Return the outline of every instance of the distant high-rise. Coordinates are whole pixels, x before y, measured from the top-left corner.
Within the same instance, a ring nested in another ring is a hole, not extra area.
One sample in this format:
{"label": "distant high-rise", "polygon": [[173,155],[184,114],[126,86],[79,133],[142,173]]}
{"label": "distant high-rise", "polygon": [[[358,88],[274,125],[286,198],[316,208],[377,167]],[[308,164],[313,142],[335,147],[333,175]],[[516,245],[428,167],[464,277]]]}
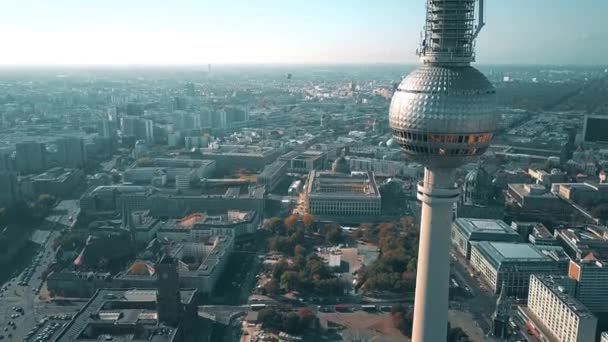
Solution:
{"label": "distant high-rise", "polygon": [[155,142],[155,128],[154,121],[150,120],[144,120],[145,132],[145,139],[148,144],[154,144]]}
{"label": "distant high-rise", "polygon": [[86,151],[84,142],[83,138],[67,136],[69,137],[63,137],[56,141],[57,147],[57,152],[59,155],[59,161],[62,167],[77,168],[83,168],[86,162]]}
{"label": "distant high-rise", "polygon": [[125,114],[129,116],[142,116],[144,113],[144,109],[143,105],[134,103],[128,103],[125,108]]}
{"label": "distant high-rise", "polygon": [[105,119],[101,119],[97,124],[97,131],[99,135],[100,136],[106,138],[115,138],[117,134],[116,132],[117,130],[117,123],[118,122]]}
{"label": "distant high-rise", "polygon": [[13,154],[14,151],[11,149],[0,149],[0,171],[14,171],[15,169]]}
{"label": "distant high-rise", "polygon": [[16,144],[16,158],[17,170],[22,173],[37,173],[45,171],[47,167],[47,153],[45,144],[32,141],[22,142]]}
{"label": "distant high-rise", "polygon": [[191,82],[188,82],[186,85],[186,95],[189,96],[196,96],[196,89],[195,85]]}
{"label": "distant high-rise", "polygon": [[11,205],[20,199],[19,185],[16,173],[0,171],[0,206],[4,206]]}
{"label": "distant high-rise", "polygon": [[179,110],[181,111],[186,110],[187,104],[186,98],[182,97],[176,96],[173,101],[173,110]]}
{"label": "distant high-rise", "polygon": [[[454,186],[454,169],[465,162],[474,160],[486,151],[497,128],[498,117],[495,113],[495,88],[485,76],[470,65],[474,60],[474,42],[483,25],[483,0],[427,0],[425,25],[422,43],[418,52],[424,65],[414,71],[404,79],[395,92],[391,101],[389,121],[393,136],[407,157],[426,165],[424,181],[418,184],[418,199],[422,201],[421,230],[419,251],[412,341],[417,342],[446,341],[448,305],[450,228],[452,221],[452,209],[459,196],[459,189]],[[475,4],[479,4],[478,20],[476,23]]]}

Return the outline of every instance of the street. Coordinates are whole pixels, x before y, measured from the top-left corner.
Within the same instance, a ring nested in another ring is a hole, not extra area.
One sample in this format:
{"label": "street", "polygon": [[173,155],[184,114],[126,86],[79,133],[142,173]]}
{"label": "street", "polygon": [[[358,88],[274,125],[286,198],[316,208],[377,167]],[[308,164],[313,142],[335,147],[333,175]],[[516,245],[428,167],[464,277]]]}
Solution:
{"label": "street", "polygon": [[[60,305],[49,303],[40,298],[45,295],[43,276],[54,259],[53,241],[61,234],[58,230],[36,230],[32,233],[31,240],[38,245],[37,249],[33,254],[30,261],[21,260],[25,268],[16,270],[19,274],[9,279],[2,287],[0,299],[0,337],[9,341],[22,341],[27,334],[36,328],[44,329],[40,322],[44,317],[57,316],[62,320],[68,320],[66,313],[73,314],[80,308],[80,304]],[[45,228],[66,228],[71,226],[78,211],[78,201],[62,201],[53,209],[51,213],[39,226]],[[55,324],[54,328],[50,328],[46,331],[58,331],[58,322],[48,322],[51,326]],[[31,334],[32,340],[37,334]]]}

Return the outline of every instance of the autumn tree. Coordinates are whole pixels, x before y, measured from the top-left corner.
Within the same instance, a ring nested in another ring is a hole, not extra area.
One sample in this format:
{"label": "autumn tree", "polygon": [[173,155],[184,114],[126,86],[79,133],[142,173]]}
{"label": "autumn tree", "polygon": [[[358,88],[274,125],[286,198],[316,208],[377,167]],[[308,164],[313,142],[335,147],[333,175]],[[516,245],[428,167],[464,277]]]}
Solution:
{"label": "autumn tree", "polygon": [[281,232],[282,224],[283,224],[281,220],[277,217],[273,217],[266,220],[265,220],[264,224],[264,228],[265,228],[271,231],[276,234]]}
{"label": "autumn tree", "polygon": [[292,231],[298,221],[298,216],[293,214],[284,219],[284,224],[288,231]]}
{"label": "autumn tree", "polygon": [[342,239],[342,230],[340,226],[336,224],[333,224],[327,227],[326,226],[325,238],[327,243],[334,244],[338,242]]}
{"label": "autumn tree", "polygon": [[297,244],[294,248],[293,255],[294,253],[294,257],[299,258],[303,258],[305,254],[305,250],[303,246],[299,244]]}
{"label": "autumn tree", "polygon": [[303,221],[304,226],[309,230],[312,230],[314,227],[315,229],[315,217],[310,214],[304,214],[302,219]]}

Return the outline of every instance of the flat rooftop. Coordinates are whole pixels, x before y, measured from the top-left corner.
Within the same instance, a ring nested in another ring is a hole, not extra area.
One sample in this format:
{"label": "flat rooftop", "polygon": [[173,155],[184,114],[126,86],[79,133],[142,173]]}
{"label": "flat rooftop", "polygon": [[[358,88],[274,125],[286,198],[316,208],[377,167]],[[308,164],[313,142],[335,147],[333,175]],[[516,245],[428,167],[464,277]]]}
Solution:
{"label": "flat rooftop", "polygon": [[380,194],[376,184],[373,172],[354,172],[350,175],[346,174],[330,172],[311,171],[308,178],[306,191],[311,198],[318,197],[325,197],[330,198],[337,197],[341,198],[348,197],[355,197],[380,198]]}
{"label": "flat rooftop", "polygon": [[591,311],[579,301],[565,291],[564,287],[562,286],[563,282],[568,280],[569,278],[565,276],[542,275],[536,274],[532,276],[534,276],[562,302],[571,311],[579,317],[585,318],[588,317],[596,318]]}
{"label": "flat rooftop", "polygon": [[552,260],[544,254],[537,248],[534,245],[526,243],[513,243],[505,242],[473,241],[471,243],[473,248],[477,249],[496,269],[504,262],[527,262],[550,261]]}
{"label": "flat rooftop", "polygon": [[55,167],[48,170],[33,177],[32,179],[36,181],[47,181],[62,182],[68,179],[70,175],[74,174],[76,170],[59,167]]}
{"label": "flat rooftop", "polygon": [[509,184],[508,186],[512,191],[516,192],[519,196],[524,197],[550,198],[558,198],[554,194],[547,190],[544,186],[535,184]]}
{"label": "flat rooftop", "polygon": [[152,159],[154,166],[159,167],[172,167],[179,168],[177,167],[190,168],[199,168],[205,166],[209,166],[217,164],[212,160],[193,159],[173,158],[154,158]]}
{"label": "flat rooftop", "polygon": [[[130,290],[110,289],[100,289],[74,317],[65,329],[53,341],[93,341],[111,338],[112,341],[136,341],[169,342],[175,340],[177,329],[159,322],[156,307],[157,290],[153,289],[134,289]],[[190,304],[194,299],[196,290],[180,290],[182,304]]]}
{"label": "flat rooftop", "polygon": [[263,157],[268,156],[277,151],[274,147],[261,146],[247,145],[220,145],[216,148],[201,148],[200,151],[203,156],[219,155],[242,156],[256,156]]}
{"label": "flat rooftop", "polygon": [[278,159],[283,160],[293,160],[291,159],[300,160],[316,160],[325,156],[327,152],[321,151],[311,150],[307,150],[305,151],[291,151],[283,155]]}
{"label": "flat rooftop", "polygon": [[502,220],[486,219],[462,218],[457,218],[454,223],[458,227],[465,233],[470,236],[474,234],[502,234],[515,236],[519,236],[515,230],[514,230]]}

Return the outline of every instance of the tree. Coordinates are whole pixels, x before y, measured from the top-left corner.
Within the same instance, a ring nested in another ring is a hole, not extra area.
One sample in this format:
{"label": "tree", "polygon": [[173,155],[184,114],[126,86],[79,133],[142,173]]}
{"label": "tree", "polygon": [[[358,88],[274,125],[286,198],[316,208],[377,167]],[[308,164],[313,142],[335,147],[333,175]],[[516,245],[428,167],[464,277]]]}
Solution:
{"label": "tree", "polygon": [[37,200],[36,203],[43,207],[47,209],[49,209],[53,206],[56,201],[55,197],[49,194],[42,194],[40,195],[39,195]]}
{"label": "tree", "polygon": [[391,309],[391,316],[393,323],[394,327],[399,329],[405,336],[411,337],[412,330],[413,324],[413,311],[408,309],[400,304],[396,304]]}
{"label": "tree", "polygon": [[329,226],[326,231],[325,238],[327,243],[334,244],[338,242],[342,239],[342,230],[340,226],[334,224],[334,225]]}
{"label": "tree", "polygon": [[411,272],[405,271],[407,272],[403,272],[402,277],[403,284],[405,289],[411,291],[415,289],[416,283],[416,274],[415,272]]}
{"label": "tree", "polygon": [[470,340],[468,336],[464,331],[462,328],[458,327],[452,328],[450,324],[448,322],[448,326],[447,341],[450,342],[469,342]]}
{"label": "tree", "polygon": [[406,216],[401,219],[402,226],[405,232],[408,232],[414,229],[415,227],[415,221],[413,217],[411,216]]}
{"label": "tree", "polygon": [[293,312],[289,312],[285,317],[285,323],[284,325],[286,332],[291,333],[298,333],[300,330],[300,319],[297,313]]}
{"label": "tree", "polygon": [[388,239],[392,239],[395,237],[396,233],[396,228],[394,224],[392,223],[383,223],[379,225],[379,239],[382,243],[382,241]]}
{"label": "tree", "polygon": [[293,253],[296,258],[303,258],[305,254],[305,250],[303,246],[299,244],[297,244],[294,248],[294,249]]}
{"label": "tree", "polygon": [[264,228],[265,228],[271,231],[275,234],[280,233],[282,229],[282,223],[281,219],[276,217],[274,217],[267,219],[264,223]]}
{"label": "tree", "polygon": [[417,269],[417,259],[415,258],[413,258],[408,262],[406,270],[409,272],[414,273],[415,273]]}
{"label": "tree", "polygon": [[288,262],[283,259],[281,259],[274,267],[272,273],[272,279],[276,281],[280,281],[281,274],[282,275],[289,267]]}
{"label": "tree", "polygon": [[339,296],[343,295],[345,290],[346,286],[345,282],[338,278],[331,278],[329,279],[325,279],[319,280],[316,284],[316,290],[321,294],[328,296]]}
{"label": "tree", "polygon": [[279,288],[276,282],[276,281],[271,279],[264,284],[263,288],[265,291],[267,295],[274,295],[278,293]]}
{"label": "tree", "polygon": [[281,275],[280,280],[280,287],[285,290],[289,291],[293,290],[297,287],[298,283],[298,273],[294,271],[286,271]]}
{"label": "tree", "polygon": [[325,267],[325,266],[320,258],[316,256],[311,256],[307,261],[305,266],[305,270],[308,276],[310,277],[315,275],[315,274],[322,278],[323,277],[328,273]]}
{"label": "tree", "polygon": [[277,323],[281,321],[281,318],[279,314],[274,307],[270,307],[269,308],[265,308],[259,311],[258,316],[258,320],[265,326],[276,326]]}
{"label": "tree", "polygon": [[284,220],[284,224],[288,231],[290,231],[294,229],[295,225],[298,221],[298,216],[293,214],[289,216]]}
{"label": "tree", "polygon": [[300,308],[296,312],[300,320],[300,330],[307,329],[315,329],[315,331],[318,327],[318,320],[315,315],[310,309],[306,308]]}
{"label": "tree", "polygon": [[304,226],[305,226],[309,231],[315,228],[315,217],[310,214],[304,214],[302,218]]}

